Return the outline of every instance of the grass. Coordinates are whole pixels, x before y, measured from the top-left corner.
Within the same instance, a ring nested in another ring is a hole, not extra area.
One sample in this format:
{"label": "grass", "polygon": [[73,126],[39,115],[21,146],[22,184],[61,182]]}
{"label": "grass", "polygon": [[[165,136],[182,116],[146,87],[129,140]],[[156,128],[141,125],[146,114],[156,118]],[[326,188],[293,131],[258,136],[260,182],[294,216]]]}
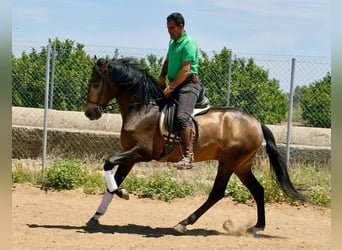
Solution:
{"label": "grass", "polygon": [[156,172],[149,178],[139,178],[134,175],[127,178],[124,182],[122,186],[130,192],[136,193],[140,198],[155,198],[160,199],[164,201],[170,201],[175,198],[183,198],[194,194],[194,188],[189,184],[175,180],[169,174],[165,174],[161,172]]}
{"label": "grass", "polygon": [[[193,170],[180,171],[167,166],[163,163],[152,162],[137,164],[122,184],[128,191],[142,198],[146,198],[159,199],[165,201],[170,201],[175,198],[183,198],[188,196],[201,195],[208,195],[213,185],[217,169],[215,162],[197,163]],[[104,179],[102,170],[103,162],[93,163],[89,161],[82,161],[71,156],[66,159],[59,159],[51,161],[45,171],[43,176],[40,165],[36,162],[27,163],[13,160],[12,167],[12,183],[23,183],[28,182],[46,189],[68,189],[83,188],[84,192],[88,194],[98,194],[103,192],[106,188],[106,184]],[[331,201],[331,172],[330,165],[322,166],[315,166],[307,164],[297,163],[291,165],[289,171],[291,179],[300,192],[310,197],[310,203],[321,206],[330,207]],[[257,162],[253,168],[253,172],[265,190],[265,202],[272,203],[285,202],[291,204],[297,204],[300,203],[286,196],[277,185],[269,168],[269,164],[267,160]],[[225,195],[230,197],[233,200],[240,203],[248,203],[253,202],[253,198],[237,177],[233,175],[226,190]]]}

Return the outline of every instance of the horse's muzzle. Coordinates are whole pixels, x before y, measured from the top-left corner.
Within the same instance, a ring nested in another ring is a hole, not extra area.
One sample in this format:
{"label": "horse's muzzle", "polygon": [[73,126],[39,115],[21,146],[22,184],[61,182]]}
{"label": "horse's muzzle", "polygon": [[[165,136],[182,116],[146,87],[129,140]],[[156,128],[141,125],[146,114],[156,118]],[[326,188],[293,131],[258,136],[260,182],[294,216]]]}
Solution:
{"label": "horse's muzzle", "polygon": [[88,108],[85,112],[85,116],[90,120],[96,120],[100,118],[102,114],[102,112],[98,109],[100,108],[95,107],[97,108]]}

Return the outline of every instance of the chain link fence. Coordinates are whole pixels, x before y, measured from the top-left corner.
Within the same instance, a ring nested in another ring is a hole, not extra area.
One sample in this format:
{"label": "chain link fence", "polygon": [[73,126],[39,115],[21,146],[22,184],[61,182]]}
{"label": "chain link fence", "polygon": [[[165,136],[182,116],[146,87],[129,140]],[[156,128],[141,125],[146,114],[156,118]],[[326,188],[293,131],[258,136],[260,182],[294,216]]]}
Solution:
{"label": "chain link fence", "polygon": [[[223,49],[221,52],[202,52],[203,58],[199,74],[201,82],[205,89],[212,106],[233,106],[241,108],[268,124],[286,124],[290,121],[292,125],[330,128],[330,81],[328,87],[320,88],[321,82],[325,83],[330,80],[331,65],[330,58],[324,57],[256,54],[236,52]],[[124,57],[132,57],[148,65],[153,76],[157,76],[167,51],[148,48],[134,48],[76,45],[72,42],[59,44],[51,44],[51,54],[50,61],[46,62],[47,45],[33,42],[22,42],[14,41],[12,46],[13,60],[12,66],[13,70],[12,101],[13,106],[18,107],[36,108],[40,109],[44,108],[46,76],[49,78],[49,108],[58,111],[77,111],[82,112],[85,103],[88,80],[92,64],[91,60],[94,56],[111,58]],[[65,135],[64,142],[56,141],[63,139],[53,136],[51,131],[51,139],[47,142],[48,153],[52,152],[51,148],[57,143],[65,143],[65,149],[70,152],[73,148],[67,145],[74,144],[79,146],[91,144],[86,136],[84,143],[72,134]],[[113,150],[113,143],[107,140],[108,145],[103,146],[112,154],[120,150],[119,143],[115,143],[117,148]],[[276,123],[267,117],[279,113]],[[40,114],[38,118],[30,117],[40,121],[42,127],[44,118]],[[46,63],[50,63],[50,70],[48,77],[46,74]],[[93,147],[99,147],[99,143],[94,139]],[[18,147],[14,152],[20,152],[20,142]],[[316,123],[306,122],[316,119]],[[252,85],[243,84],[250,81]],[[321,119],[322,114],[328,118]],[[277,107],[276,102],[282,103]],[[26,137],[22,141],[29,141]],[[253,71],[253,74],[247,73]]]}

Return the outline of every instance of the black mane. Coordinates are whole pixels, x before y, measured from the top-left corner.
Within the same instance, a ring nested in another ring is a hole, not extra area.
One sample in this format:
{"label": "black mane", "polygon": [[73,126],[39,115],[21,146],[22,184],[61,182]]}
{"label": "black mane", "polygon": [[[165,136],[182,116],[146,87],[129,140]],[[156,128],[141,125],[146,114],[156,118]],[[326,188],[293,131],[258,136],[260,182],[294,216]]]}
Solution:
{"label": "black mane", "polygon": [[129,90],[136,102],[142,105],[148,104],[152,101],[159,101],[163,99],[163,95],[161,87],[155,78],[148,74],[147,70],[142,68],[136,63],[135,63],[133,58],[122,58],[109,61],[109,65],[108,69],[111,75],[114,82],[120,86]]}

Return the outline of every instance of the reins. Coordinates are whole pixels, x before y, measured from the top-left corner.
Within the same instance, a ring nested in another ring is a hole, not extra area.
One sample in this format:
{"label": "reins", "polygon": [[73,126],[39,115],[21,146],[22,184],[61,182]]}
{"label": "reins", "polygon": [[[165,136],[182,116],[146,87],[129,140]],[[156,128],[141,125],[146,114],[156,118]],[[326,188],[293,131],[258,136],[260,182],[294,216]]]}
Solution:
{"label": "reins", "polygon": [[[91,101],[92,100],[87,100],[87,102],[92,103],[97,105],[97,108],[100,113],[109,113],[113,111],[115,111],[115,103],[112,103],[108,104],[104,107],[95,102]],[[159,101],[163,100],[165,98],[158,98],[156,99],[152,99],[145,103],[145,105],[157,105],[156,102]],[[126,105],[126,107],[130,107],[143,104],[140,102],[135,102],[137,103],[133,103]]]}

